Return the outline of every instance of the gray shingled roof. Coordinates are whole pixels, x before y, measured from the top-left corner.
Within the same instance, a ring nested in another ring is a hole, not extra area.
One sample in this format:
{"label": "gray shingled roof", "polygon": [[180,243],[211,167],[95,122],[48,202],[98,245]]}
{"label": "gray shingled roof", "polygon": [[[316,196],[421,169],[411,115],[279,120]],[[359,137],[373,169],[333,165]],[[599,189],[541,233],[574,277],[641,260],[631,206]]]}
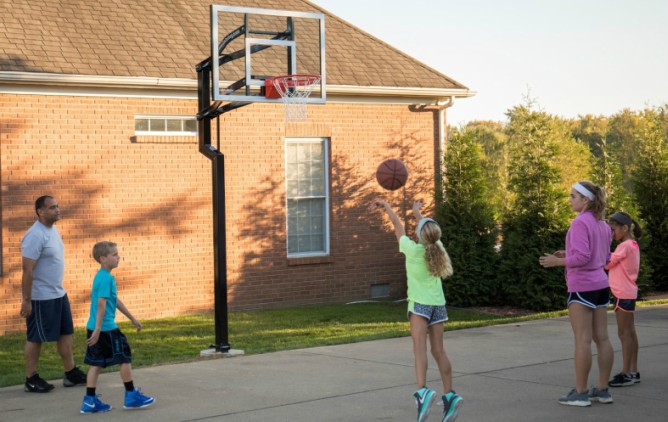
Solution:
{"label": "gray shingled roof", "polygon": [[0,71],[84,75],[196,79],[194,65],[209,56],[209,7],[211,3],[253,7],[326,13],[327,61],[328,85],[375,86],[467,90],[466,86],[459,83],[307,1],[298,0],[124,0],[92,1],[88,0],[0,0]]}

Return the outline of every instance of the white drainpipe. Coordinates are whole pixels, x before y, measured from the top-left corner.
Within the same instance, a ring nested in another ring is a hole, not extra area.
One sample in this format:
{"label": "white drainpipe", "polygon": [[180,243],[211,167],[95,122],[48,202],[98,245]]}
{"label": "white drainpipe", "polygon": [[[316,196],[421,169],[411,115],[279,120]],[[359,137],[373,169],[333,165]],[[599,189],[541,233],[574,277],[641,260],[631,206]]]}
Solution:
{"label": "white drainpipe", "polygon": [[447,138],[446,125],[445,110],[453,105],[455,101],[455,96],[450,96],[448,100],[439,101],[435,104],[438,108],[438,138],[439,143],[438,160],[438,169],[439,173],[437,182],[437,186],[442,189],[443,186],[439,184],[442,180],[445,172],[444,155],[447,151],[446,136]]}

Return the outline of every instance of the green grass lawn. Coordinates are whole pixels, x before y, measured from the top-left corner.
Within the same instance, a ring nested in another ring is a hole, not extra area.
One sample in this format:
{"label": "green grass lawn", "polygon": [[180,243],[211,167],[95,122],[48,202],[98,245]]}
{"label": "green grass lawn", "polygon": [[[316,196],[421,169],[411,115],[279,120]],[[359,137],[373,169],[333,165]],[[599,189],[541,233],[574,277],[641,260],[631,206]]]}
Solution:
{"label": "green grass lawn", "polygon": [[[400,303],[363,303],[344,305],[333,305],[246,312],[229,312],[229,338],[232,348],[244,350],[245,354],[253,354],[398,337],[409,336],[409,325],[406,319],[406,302]],[[138,334],[128,321],[118,325],[127,336],[133,352],[133,368],[145,366],[198,360],[200,351],[208,348],[214,341],[214,316],[210,313],[162,319],[142,321],[143,330]],[[0,337],[0,387],[21,384],[25,381],[23,352],[25,333],[19,333]],[[449,321],[445,325],[447,331],[566,315],[565,311],[537,314],[519,317],[504,317],[465,310],[448,308]],[[55,350],[55,342],[43,345],[39,374],[47,380],[62,378],[62,364]],[[75,360],[78,365],[83,367],[83,356],[85,349],[85,328],[75,330],[74,339]],[[115,366],[104,371],[115,371],[119,368]]]}

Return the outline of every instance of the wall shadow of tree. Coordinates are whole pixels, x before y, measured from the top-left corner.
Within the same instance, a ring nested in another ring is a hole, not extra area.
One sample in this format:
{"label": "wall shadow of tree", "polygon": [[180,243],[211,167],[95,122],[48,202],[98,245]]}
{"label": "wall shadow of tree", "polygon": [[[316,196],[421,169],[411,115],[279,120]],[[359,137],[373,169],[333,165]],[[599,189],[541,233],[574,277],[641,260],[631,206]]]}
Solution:
{"label": "wall shadow of tree", "polygon": [[[332,153],[330,160],[330,256],[322,259],[307,259],[295,265],[287,258],[285,176],[280,172],[268,173],[249,195],[242,212],[244,218],[238,231],[228,234],[228,238],[239,237],[239,249],[244,251],[238,272],[230,273],[229,302],[231,309],[259,309],[369,299],[371,285],[389,284],[391,298],[405,298],[405,277],[403,256],[398,251],[396,239],[391,224],[382,211],[369,211],[368,206],[375,199],[384,198],[393,204],[397,212],[408,226],[413,227],[412,208],[413,199],[422,199],[426,205],[425,212],[433,210],[434,170],[419,164],[434,153],[431,148],[416,148],[417,144],[426,142],[417,132],[401,128],[390,136],[396,140],[383,143],[375,162],[362,162],[354,157],[354,153]],[[409,180],[405,187],[393,192],[385,191],[377,184],[375,173],[377,165],[386,158],[400,158],[409,168]]]}
{"label": "wall shadow of tree", "polygon": [[[101,240],[134,239],[138,245],[144,243],[143,238],[158,238],[173,243],[190,235],[194,231],[182,216],[199,213],[211,207],[210,200],[194,194],[192,189],[165,196],[164,200],[118,204],[103,198],[113,191],[119,192],[112,179],[106,184],[94,177],[96,165],[83,162],[79,165],[55,170],[44,168],[45,177],[34,177],[35,171],[33,164],[27,161],[9,164],[0,162],[2,169],[2,230],[3,252],[12,251],[11,255],[3,256],[4,269],[0,283],[6,294],[0,300],[5,306],[12,304],[17,310],[15,315],[8,315],[8,325],[22,326],[16,306],[20,303],[21,275],[21,263],[20,242],[27,229],[35,222],[34,202],[37,197],[45,194],[52,195],[59,200],[64,218],[57,224],[66,248],[66,276],[65,285],[73,307],[73,313],[88,314],[89,290],[75,287],[89,285],[99,265],[91,258],[92,244]],[[124,268],[122,263],[117,272],[117,277],[123,280],[121,290],[127,295],[146,287],[147,281],[163,282],[161,277],[147,278],[144,274],[151,272],[159,274],[159,265],[142,261],[143,268]],[[8,126],[14,131],[20,130],[22,126],[6,120],[0,122],[0,128],[7,130],[3,135],[3,144],[9,137]],[[120,250],[137,250],[138,259],[144,259],[145,252],[131,240],[130,245],[119,244]],[[124,215],[122,207],[133,210]],[[76,322],[81,322],[83,316],[75,317]],[[106,206],[115,209],[108,212]],[[153,180],[146,180],[147,185]],[[152,266],[148,271],[146,265]],[[151,248],[159,249],[157,245]]]}

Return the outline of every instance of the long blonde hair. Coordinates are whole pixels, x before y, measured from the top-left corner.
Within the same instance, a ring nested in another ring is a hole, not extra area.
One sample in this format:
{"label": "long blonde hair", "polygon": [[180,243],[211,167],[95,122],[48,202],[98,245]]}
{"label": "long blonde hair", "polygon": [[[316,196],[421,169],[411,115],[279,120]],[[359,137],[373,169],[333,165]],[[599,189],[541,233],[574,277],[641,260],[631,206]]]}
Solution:
{"label": "long blonde hair", "polygon": [[422,243],[425,248],[425,259],[428,266],[429,272],[433,275],[443,278],[449,277],[453,274],[453,270],[450,257],[440,241],[442,232],[438,224],[433,221],[427,221],[422,227],[420,234],[420,238]]}

